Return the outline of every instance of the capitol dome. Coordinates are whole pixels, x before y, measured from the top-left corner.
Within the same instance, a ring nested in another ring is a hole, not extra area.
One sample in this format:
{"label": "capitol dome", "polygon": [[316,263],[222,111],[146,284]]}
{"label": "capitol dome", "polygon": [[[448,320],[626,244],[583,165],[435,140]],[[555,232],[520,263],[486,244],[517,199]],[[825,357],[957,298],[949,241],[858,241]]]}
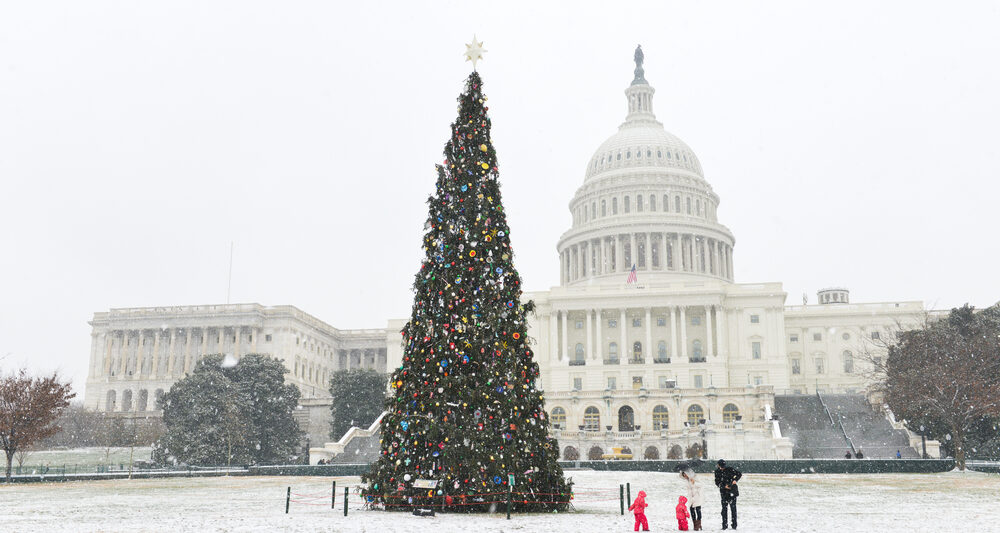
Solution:
{"label": "capitol dome", "polygon": [[583,183],[570,203],[573,225],[560,239],[557,247],[560,257],[562,285],[593,283],[623,284],[634,265],[639,276],[646,283],[667,283],[680,277],[693,278],[707,277],[733,281],[732,261],[733,235],[717,218],[718,197],[705,179],[700,162],[691,148],[657,121],[653,111],[654,88],[644,79],[642,50],[637,48],[635,78],[625,91],[628,107],[626,118],[617,131],[600,145],[588,163]]}

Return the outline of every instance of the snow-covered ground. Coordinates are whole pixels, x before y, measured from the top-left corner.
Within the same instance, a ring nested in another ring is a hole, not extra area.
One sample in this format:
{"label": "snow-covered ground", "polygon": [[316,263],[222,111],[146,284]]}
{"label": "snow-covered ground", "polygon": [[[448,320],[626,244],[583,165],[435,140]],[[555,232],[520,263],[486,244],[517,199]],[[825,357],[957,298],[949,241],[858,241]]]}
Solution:
{"label": "snow-covered ground", "polygon": [[[548,532],[632,531],[632,517],[619,515],[618,483],[631,482],[633,497],[640,489],[648,492],[648,516],[652,531],[676,531],[673,509],[683,489],[677,474],[659,473],[568,471],[576,483],[575,511],[561,514],[514,515],[509,522],[503,514],[483,515],[441,514],[423,519],[408,514],[361,510],[360,499],[351,493],[349,517],[342,516],[343,486],[356,486],[359,478],[297,477],[262,477],[184,478],[0,485],[0,531],[120,531],[125,532],[170,531],[323,531],[397,532],[432,531],[436,533],[505,531]],[[973,472],[935,474],[837,475],[745,475],[741,485],[739,530],[755,532],[849,532],[1000,531],[1000,476]],[[703,476],[705,530],[720,530],[720,505],[709,479]],[[289,485],[298,500],[313,503],[292,503],[289,515],[284,513],[285,493]],[[330,510],[330,484],[335,478],[339,487],[336,509]]]}

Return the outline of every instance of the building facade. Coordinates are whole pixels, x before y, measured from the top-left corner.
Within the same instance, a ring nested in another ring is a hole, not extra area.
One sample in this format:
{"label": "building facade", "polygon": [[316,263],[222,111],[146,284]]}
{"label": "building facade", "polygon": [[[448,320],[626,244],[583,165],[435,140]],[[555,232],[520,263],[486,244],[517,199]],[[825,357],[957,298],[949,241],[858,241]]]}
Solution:
{"label": "building facade", "polygon": [[[625,90],[627,113],[618,130],[600,145],[585,167],[584,180],[569,203],[572,224],[557,242],[560,286],[524,295],[537,305],[529,324],[549,415],[564,458],[599,458],[619,446],[638,458],[667,458],[685,454],[693,445],[707,446],[711,454],[737,458],[791,458],[791,444],[771,415],[775,394],[864,391],[881,335],[921,322],[925,310],[919,301],[852,304],[846,288],[820,290],[816,305],[786,306],[782,283],[736,283],[733,275],[735,236],[719,219],[720,198],[712,188],[694,151],[657,121],[653,109],[655,91],[638,66],[634,80]],[[86,406],[99,410],[141,412],[155,409],[153,399],[190,370],[202,354],[262,352],[284,360],[292,381],[303,391],[303,404],[323,407],[328,377],[333,370],[360,367],[388,371],[399,366],[403,356],[398,334],[406,320],[389,320],[385,329],[341,331],[291,306],[267,307],[250,305],[117,309],[94,315],[90,376],[87,383]],[[324,411],[316,407],[311,426],[322,426]],[[326,431],[310,430],[316,443]]]}

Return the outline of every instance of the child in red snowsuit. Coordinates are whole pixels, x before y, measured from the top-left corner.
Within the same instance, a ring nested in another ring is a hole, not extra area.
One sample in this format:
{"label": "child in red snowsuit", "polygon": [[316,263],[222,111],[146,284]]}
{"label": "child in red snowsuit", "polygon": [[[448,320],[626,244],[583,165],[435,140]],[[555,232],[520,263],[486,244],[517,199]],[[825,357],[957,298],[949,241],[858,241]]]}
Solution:
{"label": "child in red snowsuit", "polygon": [[632,505],[627,509],[634,512],[635,520],[634,530],[638,532],[641,524],[644,531],[649,531],[648,523],[644,511],[648,506],[645,502],[646,493],[643,491],[639,491],[637,497]]}
{"label": "child in red snowsuit", "polygon": [[678,505],[676,507],[676,517],[678,521],[678,526],[680,531],[688,531],[688,519],[689,513],[687,509],[687,498],[684,496],[680,496]]}

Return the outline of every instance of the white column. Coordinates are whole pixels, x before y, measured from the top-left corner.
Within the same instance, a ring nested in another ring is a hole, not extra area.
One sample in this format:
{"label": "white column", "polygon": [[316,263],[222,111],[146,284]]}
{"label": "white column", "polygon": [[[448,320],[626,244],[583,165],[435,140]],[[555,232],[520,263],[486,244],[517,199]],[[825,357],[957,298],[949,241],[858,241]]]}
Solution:
{"label": "white column", "polygon": [[566,358],[567,364],[570,359],[569,352],[568,325],[568,311],[560,311],[560,315],[562,322],[562,331],[563,351],[562,356]]}
{"label": "white column", "polygon": [[627,318],[626,313],[626,309],[623,307],[620,312],[619,329],[620,327],[620,346],[619,353],[620,359],[624,358],[627,361],[630,356],[630,353],[627,349],[627,327],[626,322]]}
{"label": "white column", "polygon": [[241,357],[242,339],[242,327],[237,325],[234,329],[235,342],[234,345],[234,356],[237,360]]}
{"label": "white column", "polygon": [[676,307],[670,306],[671,346],[671,356],[673,362],[680,362],[679,356],[680,356],[677,332],[676,311]]}
{"label": "white column", "polygon": [[646,360],[646,362],[651,362],[653,352],[652,347],[651,322],[651,307],[645,307],[645,338],[646,346],[643,353]]}
{"label": "white column", "polygon": [[592,273],[592,262],[591,258],[592,252],[591,247],[591,243],[589,240],[581,243],[583,263],[583,277],[587,278],[591,277]]}
{"label": "white column", "polygon": [[172,376],[176,358],[175,349],[176,351],[176,340],[177,328],[171,328],[170,333],[170,341],[168,350],[166,376]]}
{"label": "white column", "polygon": [[592,337],[593,339],[592,330],[592,310],[588,309],[584,312],[586,313],[585,329],[586,335],[585,350],[586,348],[585,360],[593,360]]}
{"label": "white column", "polygon": [[660,254],[660,270],[664,271],[668,270],[667,263],[667,237],[666,233],[661,232],[659,235],[661,243]]}
{"label": "white column", "polygon": [[600,355],[603,363],[603,354],[604,356],[603,347],[602,324],[602,309],[595,309],[595,332],[596,336],[595,340],[596,352],[595,357]]}
{"label": "white column", "polygon": [[687,324],[685,308],[684,306],[679,307],[680,315],[680,330],[681,350],[681,354],[684,362],[688,362],[688,354],[687,331]]}
{"label": "white column", "polygon": [[157,330],[154,334],[154,341],[153,354],[150,371],[149,375],[153,377],[157,377],[158,373],[159,355],[159,348],[160,344],[161,332]]}
{"label": "white column", "polygon": [[626,269],[626,271],[630,271],[632,265],[636,265],[638,264],[636,251],[637,252],[635,233],[629,233],[629,251],[630,249],[629,258],[629,265]]}
{"label": "white column", "polygon": [[598,249],[599,256],[597,270],[597,275],[602,275],[606,273],[606,259],[605,238],[601,237],[599,240],[599,251]]}
{"label": "white column", "polygon": [[715,356],[713,339],[714,335],[712,325],[712,314],[713,306],[710,305],[705,307],[706,314],[707,346],[707,356]]}
{"label": "white column", "polygon": [[674,271],[684,271],[684,263],[681,234],[676,233],[673,240],[674,266]]}
{"label": "white column", "polygon": [[554,309],[551,309],[548,315],[549,329],[549,361],[552,362],[558,360],[558,352],[559,348],[558,343],[558,311]]}
{"label": "white column", "polygon": [[728,311],[722,306],[720,305],[718,309],[718,325],[717,323],[719,345],[718,350],[719,355],[727,358],[728,352],[729,338],[728,331],[726,328],[726,315]]}
{"label": "white column", "polygon": [[650,272],[653,269],[651,261],[652,257],[651,246],[651,233],[647,232],[645,235],[645,242],[644,253],[645,269]]}

